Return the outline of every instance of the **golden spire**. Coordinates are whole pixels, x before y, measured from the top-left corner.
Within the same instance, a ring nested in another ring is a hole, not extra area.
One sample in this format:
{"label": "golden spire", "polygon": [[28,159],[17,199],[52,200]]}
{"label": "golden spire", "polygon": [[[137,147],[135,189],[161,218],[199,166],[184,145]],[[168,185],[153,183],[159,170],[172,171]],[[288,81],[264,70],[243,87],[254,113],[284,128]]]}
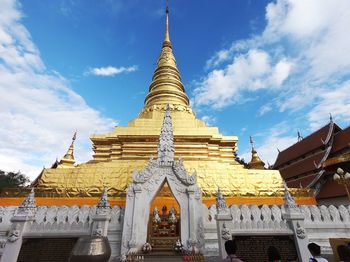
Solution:
{"label": "golden spire", "polygon": [[60,161],[57,167],[58,168],[67,168],[74,167],[75,162],[74,155],[74,143],[76,139],[76,133],[78,132],[75,132],[72,138],[72,141],[70,146],[63,158]]}
{"label": "golden spire", "polygon": [[248,168],[251,169],[265,169],[265,164],[260,158],[257,153],[257,152],[254,147],[254,143],[252,138],[250,135],[250,142],[252,147],[251,154],[252,152],[252,157],[250,162],[248,164]]}
{"label": "golden spire", "polygon": [[165,33],[164,42],[169,42],[170,45],[169,27],[169,21],[168,17],[169,15],[168,0],[167,0],[166,5],[166,28]]}
{"label": "golden spire", "polygon": [[172,46],[170,41],[169,30],[169,9],[167,3],[166,12],[166,24],[164,40],[162,46],[162,50],[157,62],[157,66],[153,76],[152,81],[149,88],[149,92],[145,99],[145,107],[156,105],[164,105],[168,104],[173,105],[178,105],[189,106],[189,101],[188,97],[185,92],[185,91],[176,62],[176,60],[172,51]]}

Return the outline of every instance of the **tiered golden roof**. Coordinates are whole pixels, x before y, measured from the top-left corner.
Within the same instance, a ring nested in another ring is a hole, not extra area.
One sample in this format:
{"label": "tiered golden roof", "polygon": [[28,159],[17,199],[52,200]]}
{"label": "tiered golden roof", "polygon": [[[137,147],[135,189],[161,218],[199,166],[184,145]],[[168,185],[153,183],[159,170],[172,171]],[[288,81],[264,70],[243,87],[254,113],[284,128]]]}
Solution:
{"label": "tiered golden roof", "polygon": [[132,173],[135,169],[142,170],[150,158],[157,155],[157,146],[161,127],[166,105],[170,104],[174,132],[175,158],[183,158],[186,169],[191,173],[196,170],[199,185],[203,192],[204,197],[211,198],[216,195],[219,186],[224,196],[270,196],[283,195],[284,189],[281,177],[278,171],[272,170],[264,170],[246,169],[235,160],[234,154],[237,150],[237,136],[223,136],[216,127],[209,127],[201,120],[197,119],[189,104],[172,49],[169,34],[168,10],[167,12],[165,36],[161,51],[144,106],[138,117],[129,122],[125,127],[119,126],[111,133],[96,135],[91,136],[94,151],[93,160],[70,169],[45,169],[37,183],[38,190],[71,197],[78,196],[96,196],[100,195],[104,187],[108,187],[110,196],[124,198],[127,185],[131,182]]}

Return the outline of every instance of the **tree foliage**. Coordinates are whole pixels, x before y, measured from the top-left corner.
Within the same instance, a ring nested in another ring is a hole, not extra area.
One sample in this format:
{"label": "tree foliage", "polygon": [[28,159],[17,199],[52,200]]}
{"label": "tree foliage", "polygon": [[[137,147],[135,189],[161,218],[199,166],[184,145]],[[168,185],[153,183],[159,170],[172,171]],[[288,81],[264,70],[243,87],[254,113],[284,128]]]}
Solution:
{"label": "tree foliage", "polygon": [[240,158],[237,154],[238,153],[234,152],[234,157],[237,162],[242,165],[246,168],[248,168],[248,164],[249,163],[245,162],[244,158]]}
{"label": "tree foliage", "polygon": [[23,187],[27,185],[30,181],[28,177],[19,171],[15,173],[16,172],[6,172],[2,170],[0,170],[0,191],[1,191],[5,188],[10,188]]}

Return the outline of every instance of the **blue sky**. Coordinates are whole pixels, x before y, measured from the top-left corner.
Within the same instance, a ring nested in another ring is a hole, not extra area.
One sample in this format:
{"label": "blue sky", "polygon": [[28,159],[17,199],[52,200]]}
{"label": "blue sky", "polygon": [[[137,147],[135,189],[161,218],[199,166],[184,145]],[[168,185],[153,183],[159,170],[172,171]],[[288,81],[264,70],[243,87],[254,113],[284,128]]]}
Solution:
{"label": "blue sky", "polygon": [[[349,16],[350,2],[345,0],[306,0],[248,1],[170,0],[170,35],[176,59],[188,94],[198,117],[204,119],[210,125],[218,126],[223,135],[239,135],[239,155],[249,159],[249,134],[254,137],[255,144],[263,160],[273,163],[277,153],[277,148],[282,149],[297,141],[297,130],[304,136],[327,123],[331,112],[338,125],[348,127],[350,119],[350,51]],[[81,0],[24,1],[4,0],[0,2],[0,108],[0,117],[3,123],[0,127],[0,168],[7,170],[20,170],[34,178],[44,165],[48,166],[63,155],[75,130],[78,134],[76,158],[79,163],[91,158],[89,135],[113,130],[114,125],[125,125],[139,113],[149,86],[164,34],[164,11],[165,1],[113,0],[89,1]]]}

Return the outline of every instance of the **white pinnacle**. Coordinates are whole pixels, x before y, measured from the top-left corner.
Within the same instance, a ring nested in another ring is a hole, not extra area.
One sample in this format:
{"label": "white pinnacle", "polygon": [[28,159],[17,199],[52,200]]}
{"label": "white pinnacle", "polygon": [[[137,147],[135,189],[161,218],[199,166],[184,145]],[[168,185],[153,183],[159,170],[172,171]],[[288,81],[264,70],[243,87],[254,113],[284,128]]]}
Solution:
{"label": "white pinnacle", "polygon": [[166,165],[164,166],[172,165],[174,161],[174,141],[172,123],[172,122],[169,103],[166,107],[166,109],[162,126],[159,140],[158,149],[158,161],[159,165]]}

